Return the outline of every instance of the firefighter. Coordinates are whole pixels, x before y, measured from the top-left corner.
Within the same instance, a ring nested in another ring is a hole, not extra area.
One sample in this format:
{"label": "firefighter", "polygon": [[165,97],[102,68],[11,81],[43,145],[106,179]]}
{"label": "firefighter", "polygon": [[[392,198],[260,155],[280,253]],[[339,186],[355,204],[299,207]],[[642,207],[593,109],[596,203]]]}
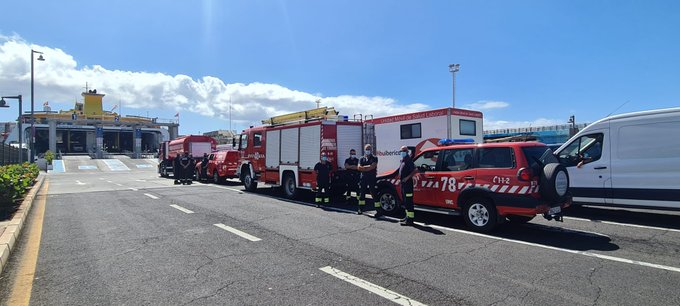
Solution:
{"label": "firefighter", "polygon": [[204,153],[203,158],[201,161],[201,172],[200,174],[201,178],[207,181],[208,180],[207,176],[207,172],[209,160],[208,154],[206,153]]}
{"label": "firefighter", "polygon": [[350,157],[346,159],[344,164],[345,172],[345,185],[347,192],[346,197],[346,201],[349,203],[355,202],[357,197],[358,191],[358,185],[359,173],[357,169],[358,164],[359,160],[356,155],[356,151],[352,148],[350,151]]}
{"label": "firefighter", "polygon": [[189,154],[189,165],[188,169],[189,171],[187,179],[187,183],[190,185],[192,184],[194,179],[196,176],[196,158],[195,160],[192,154]]}
{"label": "firefighter", "polygon": [[371,193],[376,211],[374,218],[380,218],[383,214],[379,201],[375,201],[374,191],[376,183],[377,169],[378,158],[372,154],[372,146],[368,143],[364,148],[364,156],[359,160],[359,164],[356,169],[361,173],[359,183],[360,194],[358,202],[358,209],[357,214],[362,214],[366,201],[366,194]]}
{"label": "firefighter", "polygon": [[315,165],[314,170],[316,174],[317,186],[317,191],[315,199],[315,203],[317,208],[324,204],[329,204],[330,202],[329,192],[330,182],[331,165],[328,161],[325,151],[321,156],[320,162]]}
{"label": "firefighter", "polygon": [[183,156],[180,158],[179,162],[180,166],[179,168],[180,176],[180,180],[183,185],[186,185],[189,172],[190,160],[188,153],[189,152],[185,152]]}
{"label": "firefighter", "polygon": [[182,171],[180,163],[181,156],[178,152],[172,162],[173,164],[173,172],[174,180],[175,178],[174,184],[177,185],[181,183],[182,175]]}
{"label": "firefighter", "polygon": [[399,177],[401,185],[401,193],[403,206],[406,213],[406,217],[400,221],[400,225],[407,226],[412,226],[415,215],[413,199],[414,189],[413,178],[418,172],[415,166],[406,146],[400,147],[401,163],[399,169]]}

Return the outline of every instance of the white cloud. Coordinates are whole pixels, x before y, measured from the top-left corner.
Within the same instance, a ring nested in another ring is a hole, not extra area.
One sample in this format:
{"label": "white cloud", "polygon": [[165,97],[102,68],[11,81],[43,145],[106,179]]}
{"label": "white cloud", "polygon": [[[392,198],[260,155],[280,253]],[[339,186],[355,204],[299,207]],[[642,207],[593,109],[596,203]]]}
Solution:
{"label": "white cloud", "polygon": [[506,102],[500,101],[489,101],[483,100],[485,101],[480,101],[473,103],[468,104],[464,106],[464,108],[469,109],[482,111],[486,110],[497,109],[505,108],[510,106],[510,104]]}
{"label": "white cloud", "polygon": [[170,75],[159,73],[113,70],[98,65],[79,67],[76,60],[61,49],[29,44],[18,36],[9,37],[0,35],[0,92],[7,94],[18,92],[28,93],[30,89],[30,49],[43,51],[46,61],[35,63],[40,66],[35,78],[36,101],[44,101],[72,103],[74,97],[78,97],[86,81],[101,93],[108,94],[105,103],[116,104],[120,99],[125,109],[161,109],[175,111],[188,111],[210,117],[228,118],[231,103],[232,117],[235,125],[250,125],[270,116],[314,108],[316,99],[321,99],[321,105],[333,106],[342,114],[351,116],[356,113],[371,114],[377,117],[429,109],[427,105],[419,103],[404,104],[390,98],[346,95],[328,97],[287,88],[276,84],[254,83],[247,84],[239,83],[226,84],[218,78],[210,76],[194,79],[186,75]]}

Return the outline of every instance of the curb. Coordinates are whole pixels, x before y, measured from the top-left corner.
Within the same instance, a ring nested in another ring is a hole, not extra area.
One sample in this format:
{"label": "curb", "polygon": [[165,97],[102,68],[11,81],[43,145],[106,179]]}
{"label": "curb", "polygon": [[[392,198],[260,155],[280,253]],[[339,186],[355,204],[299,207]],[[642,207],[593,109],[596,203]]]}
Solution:
{"label": "curb", "polygon": [[41,188],[46,176],[44,173],[40,173],[35,183],[27,194],[22,203],[0,237],[0,274],[4,269],[5,265],[8,263],[11,252],[14,250],[15,244],[18,239],[26,219],[38,192]]}

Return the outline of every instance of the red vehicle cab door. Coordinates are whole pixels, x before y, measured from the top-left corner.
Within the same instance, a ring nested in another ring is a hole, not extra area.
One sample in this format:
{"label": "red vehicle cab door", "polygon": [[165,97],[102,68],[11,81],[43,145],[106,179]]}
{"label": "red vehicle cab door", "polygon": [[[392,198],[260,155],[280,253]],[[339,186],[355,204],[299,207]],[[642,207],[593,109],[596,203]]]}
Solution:
{"label": "red vehicle cab door", "polygon": [[427,151],[419,155],[414,161],[414,163],[419,172],[414,177],[414,198],[413,200],[415,204],[431,206],[436,204],[436,197],[431,191],[434,185],[437,180],[436,169],[440,151],[438,150],[434,150],[432,151]]}
{"label": "red vehicle cab door", "polygon": [[463,189],[474,186],[477,172],[473,165],[474,157],[474,148],[461,148],[459,149],[447,149],[442,152],[441,161],[438,166],[437,177],[437,183],[431,192],[435,197],[436,205],[440,207],[451,208],[457,208],[462,207],[462,203],[459,203],[458,198]]}

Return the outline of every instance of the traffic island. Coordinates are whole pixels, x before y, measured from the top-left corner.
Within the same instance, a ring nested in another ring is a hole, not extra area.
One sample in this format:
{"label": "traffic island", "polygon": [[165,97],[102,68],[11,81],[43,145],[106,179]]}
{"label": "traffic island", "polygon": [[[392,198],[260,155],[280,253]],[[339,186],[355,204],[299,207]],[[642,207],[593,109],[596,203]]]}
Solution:
{"label": "traffic island", "polygon": [[18,239],[22,230],[34,201],[45,179],[45,174],[40,172],[34,184],[24,198],[21,204],[9,222],[5,222],[4,225],[0,225],[0,274],[4,269],[6,264],[8,263],[11,252],[15,249],[16,242]]}

